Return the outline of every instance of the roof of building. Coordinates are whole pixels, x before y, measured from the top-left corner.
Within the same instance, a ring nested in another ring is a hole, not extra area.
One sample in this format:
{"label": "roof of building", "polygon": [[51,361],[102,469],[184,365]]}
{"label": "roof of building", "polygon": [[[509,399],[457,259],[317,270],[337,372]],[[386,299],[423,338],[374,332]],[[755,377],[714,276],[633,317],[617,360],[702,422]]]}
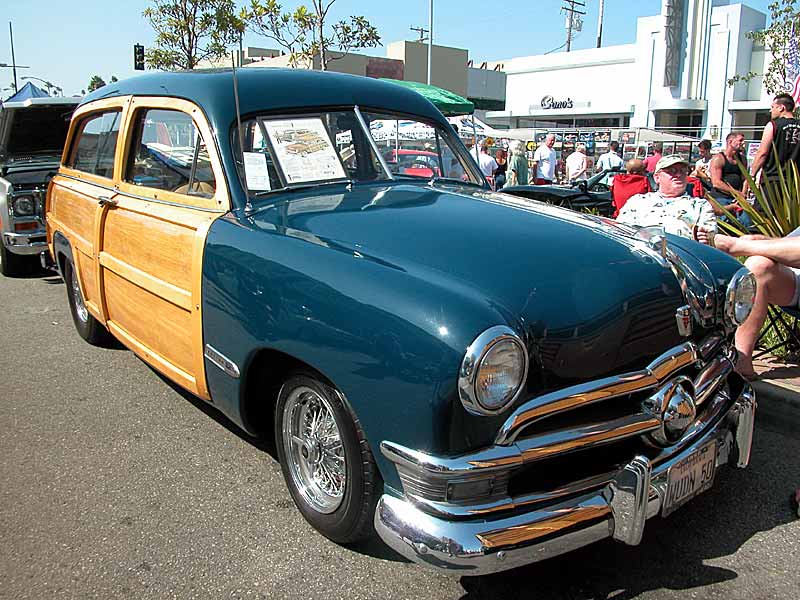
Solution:
{"label": "roof of building", "polygon": [[[237,69],[236,74],[241,116],[261,112],[293,111],[299,108],[342,107],[357,105],[363,109],[376,108],[426,117],[446,124],[442,116],[430,102],[414,91],[384,81],[346,74],[295,69],[264,68],[260,69]],[[87,96],[81,104],[108,97],[134,95],[179,97],[197,103],[216,127],[227,128],[236,118],[232,69],[205,70],[176,72],[154,72],[104,86]]]}

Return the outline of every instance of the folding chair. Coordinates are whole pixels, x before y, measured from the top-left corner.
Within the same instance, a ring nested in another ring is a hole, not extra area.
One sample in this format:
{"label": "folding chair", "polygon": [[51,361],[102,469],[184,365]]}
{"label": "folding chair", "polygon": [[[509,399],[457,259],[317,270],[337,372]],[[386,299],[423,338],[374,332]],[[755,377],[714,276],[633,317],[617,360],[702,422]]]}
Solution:
{"label": "folding chair", "polygon": [[[800,352],[800,310],[794,307],[784,307],[769,305],[767,315],[766,326],[762,328],[755,346],[761,350],[753,356],[756,358],[772,352],[777,349],[786,347],[787,352]],[[775,331],[779,339],[778,343],[764,349],[765,337],[771,332]]]}

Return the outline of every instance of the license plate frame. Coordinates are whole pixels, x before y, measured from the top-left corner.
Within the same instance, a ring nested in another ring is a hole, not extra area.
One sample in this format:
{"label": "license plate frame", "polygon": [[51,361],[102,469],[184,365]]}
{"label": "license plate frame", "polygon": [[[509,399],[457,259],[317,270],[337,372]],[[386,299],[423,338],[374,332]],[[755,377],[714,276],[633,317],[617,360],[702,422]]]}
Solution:
{"label": "license plate frame", "polygon": [[661,513],[664,518],[695,497],[713,487],[715,477],[717,450],[717,440],[715,439],[698,448],[686,457],[670,467],[668,471],[666,492]]}

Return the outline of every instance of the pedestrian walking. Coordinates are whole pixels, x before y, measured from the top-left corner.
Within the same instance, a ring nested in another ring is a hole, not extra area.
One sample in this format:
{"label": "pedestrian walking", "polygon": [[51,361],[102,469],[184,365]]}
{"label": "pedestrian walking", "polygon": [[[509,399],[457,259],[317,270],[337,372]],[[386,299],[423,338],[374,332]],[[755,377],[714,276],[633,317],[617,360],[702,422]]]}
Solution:
{"label": "pedestrian walking", "polygon": [[531,181],[537,185],[547,185],[553,183],[555,178],[555,174],[557,159],[557,155],[553,147],[555,143],[555,134],[547,134],[543,143],[538,146],[534,154],[531,175]]}
{"label": "pedestrian walking", "polygon": [[751,174],[755,182],[759,181],[758,177],[774,182],[778,182],[778,174],[779,164],[783,169],[792,161],[800,170],[800,123],[794,118],[795,102],[791,95],[782,93],[775,96],[771,105],[770,112],[771,119],[764,128],[760,145],[751,167]]}

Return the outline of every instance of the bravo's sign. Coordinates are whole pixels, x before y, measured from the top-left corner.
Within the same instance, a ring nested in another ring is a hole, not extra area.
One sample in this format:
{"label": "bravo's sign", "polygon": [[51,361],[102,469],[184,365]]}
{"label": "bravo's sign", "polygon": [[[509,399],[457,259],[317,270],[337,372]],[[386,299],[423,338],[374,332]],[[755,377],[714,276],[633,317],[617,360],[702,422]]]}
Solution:
{"label": "bravo's sign", "polygon": [[541,107],[544,109],[568,109],[573,108],[573,102],[571,98],[567,98],[564,100],[555,100],[553,96],[547,95],[542,98],[541,103]]}

